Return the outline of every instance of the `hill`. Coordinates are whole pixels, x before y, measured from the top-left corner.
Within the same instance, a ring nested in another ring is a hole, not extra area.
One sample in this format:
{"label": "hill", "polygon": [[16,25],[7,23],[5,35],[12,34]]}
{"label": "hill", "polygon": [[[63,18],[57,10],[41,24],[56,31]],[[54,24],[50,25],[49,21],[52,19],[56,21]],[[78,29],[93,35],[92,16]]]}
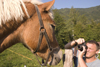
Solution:
{"label": "hill", "polygon": [[[87,8],[73,8],[81,15],[83,15],[84,14],[89,20],[94,19],[96,21],[100,21],[99,18],[100,20],[100,5],[98,6]],[[60,15],[64,17],[65,21],[66,20],[68,19],[68,15],[70,11],[70,8],[63,8],[61,9],[56,9],[59,13]]]}

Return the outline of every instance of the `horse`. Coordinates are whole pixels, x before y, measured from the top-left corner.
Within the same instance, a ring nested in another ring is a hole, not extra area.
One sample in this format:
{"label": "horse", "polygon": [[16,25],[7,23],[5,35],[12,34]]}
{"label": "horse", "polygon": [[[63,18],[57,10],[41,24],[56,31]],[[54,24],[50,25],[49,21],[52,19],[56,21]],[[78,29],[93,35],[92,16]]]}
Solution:
{"label": "horse", "polygon": [[[13,45],[17,43],[21,43],[32,52],[32,53],[37,55],[43,59],[46,60],[45,65],[45,67],[47,63],[50,65],[56,65],[61,61],[62,57],[62,52],[56,39],[55,34],[54,27],[55,29],[55,24],[52,16],[50,15],[54,15],[51,12],[52,7],[55,1],[55,0],[49,2],[43,3],[40,2],[39,4],[35,2],[35,4],[33,4],[33,1],[35,0],[31,1],[33,0],[26,1],[18,0],[0,0],[3,1],[0,4],[1,4],[3,5],[0,5],[4,7],[0,7],[3,11],[0,12],[0,13],[4,15],[0,15],[0,25],[1,23],[0,28],[0,53],[2,52]],[[9,6],[7,5],[6,7],[5,5],[9,3],[10,2]],[[4,1],[8,1],[8,3],[7,2],[3,2]],[[14,2],[11,1],[16,1]],[[17,14],[17,18],[16,16]],[[12,4],[14,5],[11,5]],[[15,6],[17,7],[14,7]],[[5,12],[6,11],[8,12]]]}

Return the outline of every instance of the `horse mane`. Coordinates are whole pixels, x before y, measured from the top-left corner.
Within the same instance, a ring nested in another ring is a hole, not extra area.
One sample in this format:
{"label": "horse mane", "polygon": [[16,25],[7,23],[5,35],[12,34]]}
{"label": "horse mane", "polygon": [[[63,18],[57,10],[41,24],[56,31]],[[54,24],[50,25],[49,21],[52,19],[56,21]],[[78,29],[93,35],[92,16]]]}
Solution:
{"label": "horse mane", "polygon": [[0,0],[0,24],[2,24],[2,21],[4,23],[12,19],[18,20],[16,19],[20,20],[23,20],[24,14],[21,8],[21,5],[19,5],[23,2],[20,0]]}
{"label": "horse mane", "polygon": [[17,21],[18,20],[22,21],[24,16],[26,15],[24,14],[22,9],[21,6],[21,4],[24,8],[27,16],[29,19],[29,15],[25,6],[24,2],[30,2],[34,4],[39,4],[43,3],[38,0],[0,0],[0,26],[2,26],[2,22],[4,24],[8,21],[13,20],[13,19]]}
{"label": "horse mane", "polygon": [[38,5],[42,4],[41,0],[23,0],[23,2],[31,2],[33,4],[37,4]]}
{"label": "horse mane", "polygon": [[[29,14],[28,13],[25,5],[24,2],[31,2],[33,4],[38,4],[36,5],[42,4],[41,0],[0,0],[0,26],[2,26],[2,22],[4,24],[8,21],[13,20],[18,21],[16,20],[22,21],[24,16],[25,16],[25,15],[21,7],[21,5],[22,5],[25,11],[28,18],[29,18]],[[49,13],[48,13],[53,20],[53,14],[51,10],[50,11]]]}

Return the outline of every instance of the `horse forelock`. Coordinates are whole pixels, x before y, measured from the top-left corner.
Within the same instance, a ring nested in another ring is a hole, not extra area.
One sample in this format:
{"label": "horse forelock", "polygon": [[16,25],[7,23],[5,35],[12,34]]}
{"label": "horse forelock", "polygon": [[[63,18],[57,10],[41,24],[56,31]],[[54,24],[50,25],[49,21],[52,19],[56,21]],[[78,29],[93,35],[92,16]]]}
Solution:
{"label": "horse forelock", "polygon": [[53,13],[52,8],[51,8],[49,13],[48,13],[51,18],[54,19],[54,17]]}

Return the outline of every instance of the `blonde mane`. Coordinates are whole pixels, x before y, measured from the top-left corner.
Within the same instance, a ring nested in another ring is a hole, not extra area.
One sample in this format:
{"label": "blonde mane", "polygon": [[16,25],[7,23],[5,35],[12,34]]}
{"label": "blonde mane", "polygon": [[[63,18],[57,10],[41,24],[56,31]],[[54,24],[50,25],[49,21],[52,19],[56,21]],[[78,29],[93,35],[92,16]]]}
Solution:
{"label": "blonde mane", "polygon": [[4,23],[8,21],[13,19],[18,20],[23,20],[24,14],[22,10],[20,4],[23,2],[20,0],[0,0],[0,26],[2,22],[3,23]]}
{"label": "blonde mane", "polygon": [[1,26],[3,22],[4,25],[7,21],[15,19],[17,21],[18,20],[22,21],[24,16],[25,16],[21,7],[21,4],[24,8],[26,13],[28,18],[29,18],[29,15],[26,8],[24,3],[22,2],[29,2],[37,4],[38,4],[42,3],[37,0],[0,0],[0,24]]}
{"label": "blonde mane", "polygon": [[[42,4],[41,0],[0,0],[0,26],[2,26],[2,22],[4,25],[7,21],[15,19],[17,21],[18,20],[22,21],[24,16],[25,16],[21,7],[21,4],[24,8],[27,16],[29,19],[29,14],[28,13],[25,5],[24,2],[31,2],[33,4],[38,4],[36,5]],[[51,17],[52,18],[53,17],[51,12],[49,12],[49,14]]]}

